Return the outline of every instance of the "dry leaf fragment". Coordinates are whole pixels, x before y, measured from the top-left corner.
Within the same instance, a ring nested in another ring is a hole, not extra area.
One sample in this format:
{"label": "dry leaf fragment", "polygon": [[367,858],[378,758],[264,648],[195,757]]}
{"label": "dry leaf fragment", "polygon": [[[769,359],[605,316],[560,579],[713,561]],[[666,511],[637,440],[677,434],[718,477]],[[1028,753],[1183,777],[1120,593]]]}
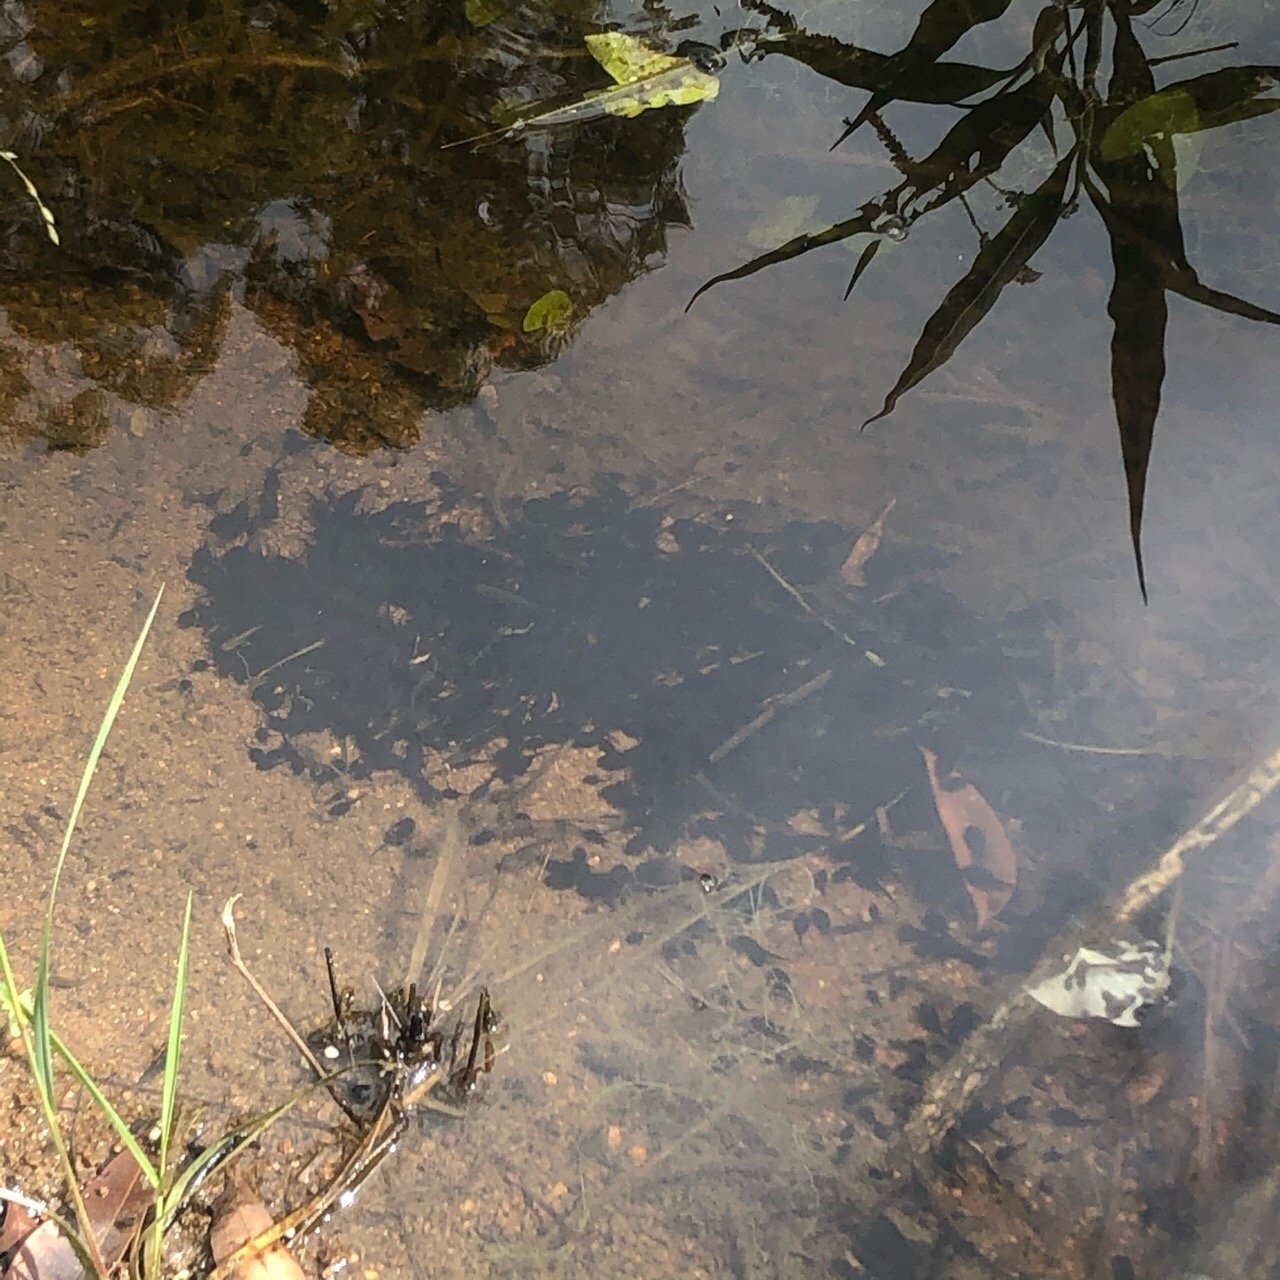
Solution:
{"label": "dry leaf fragment", "polygon": [[[233,1179],[228,1189],[215,1205],[215,1214],[210,1233],[210,1241],[215,1263],[220,1267],[240,1248],[271,1228],[273,1219],[257,1195],[243,1180]],[[277,1243],[237,1264],[229,1274],[228,1280],[305,1280],[304,1274],[285,1246]]]}
{"label": "dry leaf fragment", "polygon": [[84,1197],[94,1235],[104,1260],[114,1266],[124,1255],[140,1221],[152,1203],[152,1193],[141,1168],[131,1152],[122,1149],[84,1186]]}
{"label": "dry leaf fragment", "polygon": [[[133,1237],[137,1224],[151,1202],[151,1192],[133,1155],[126,1150],[120,1152],[86,1183],[82,1190],[94,1237],[104,1261],[113,1268],[120,1262]],[[28,1214],[26,1221],[31,1224],[13,1252],[6,1280],[84,1280],[84,1270],[72,1247],[54,1222],[46,1221],[37,1226]],[[7,1252],[14,1248],[7,1240],[19,1226],[20,1206],[9,1205],[12,1227],[7,1220],[4,1232],[0,1232],[0,1251]]]}
{"label": "dry leaf fragment", "polygon": [[84,1280],[84,1270],[71,1245],[53,1221],[46,1220],[29,1233],[18,1245],[5,1275],[6,1280]]}
{"label": "dry leaf fragment", "polygon": [[36,1229],[40,1220],[31,1213],[25,1206],[9,1201],[4,1201],[0,1206],[0,1258],[8,1254]]}
{"label": "dry leaf fragment", "polygon": [[864,569],[867,563],[881,545],[887,518],[896,504],[896,498],[891,498],[875,521],[859,536],[841,567],[840,573],[843,580],[848,586],[861,587],[865,585]]}
{"label": "dry leaf fragment", "polygon": [[955,862],[965,879],[966,887],[976,909],[979,927],[984,927],[1010,902],[1017,880],[1017,857],[1000,818],[973,784],[944,788],[938,775],[936,754],[928,748],[921,748],[939,816],[945,829]]}

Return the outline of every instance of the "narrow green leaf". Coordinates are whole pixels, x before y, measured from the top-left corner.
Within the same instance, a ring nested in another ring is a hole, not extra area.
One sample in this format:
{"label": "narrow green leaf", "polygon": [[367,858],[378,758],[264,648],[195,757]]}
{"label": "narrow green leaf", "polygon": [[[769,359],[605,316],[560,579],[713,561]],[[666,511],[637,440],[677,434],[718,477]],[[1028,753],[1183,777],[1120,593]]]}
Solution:
{"label": "narrow green leaf", "polygon": [[54,1032],[51,1037],[53,1050],[62,1060],[80,1085],[85,1089],[102,1115],[110,1124],[123,1144],[135,1158],[146,1179],[153,1189],[160,1189],[160,1177],[157,1168],[146,1154],[132,1133],[127,1123],[73,1052]]}
{"label": "narrow green leaf", "polygon": [[1005,287],[1015,279],[1045,241],[1062,215],[1068,179],[1075,159],[1075,152],[1065,157],[1037,190],[1021,198],[1012,217],[980,250],[966,275],[954,285],[925,325],[907,365],[879,411],[864,426],[890,414],[902,396],[943,365],[992,308]]}
{"label": "narrow green leaf", "polygon": [[3,975],[6,1007],[15,1017],[51,1139],[54,1145],[81,1231],[77,1232],[70,1224],[58,1218],[59,1226],[80,1259],[87,1275],[94,1280],[107,1280],[108,1270],[92,1233],[92,1219],[79,1186],[77,1174],[62,1133],[56,1099],[51,1089],[46,1093],[40,1080],[34,1033],[34,1000],[29,1013],[13,972],[6,944],[0,934],[0,971]]}
{"label": "narrow green leaf", "polygon": [[186,903],[175,977],[163,1080],[160,1131],[159,1171],[162,1184],[166,1180],[179,1079],[183,1020],[188,972],[190,928],[193,898],[189,891]]}
{"label": "narrow green leaf", "polygon": [[163,584],[157,594],[115,687],[86,762],[61,845],[50,892],[46,920],[47,928],[51,925],[60,877],[71,840],[100,757],[130,684],[163,595]]}
{"label": "narrow green leaf", "polygon": [[283,1103],[260,1116],[247,1121],[224,1135],[205,1149],[178,1172],[164,1198],[164,1208],[158,1220],[163,1233],[184,1204],[214,1170],[227,1163],[261,1138],[264,1133],[302,1100],[324,1086],[324,1081],[310,1081]]}
{"label": "narrow green leaf", "polygon": [[0,1201],[20,1205],[34,1215],[44,1218],[55,1226],[69,1245],[86,1276],[107,1280],[107,1275],[99,1272],[94,1257],[85,1243],[84,1239],[71,1221],[48,1205],[4,1188],[0,1188]]}
{"label": "narrow green leaf", "polygon": [[60,879],[73,834],[100,757],[128,688],[163,595],[161,586],[123,671],[116,685],[86,762],[56,862],[46,911],[39,953],[32,1022],[36,1058],[35,1067],[38,1086],[45,1095],[53,1097],[53,1066],[50,1046],[49,971],[54,916]]}

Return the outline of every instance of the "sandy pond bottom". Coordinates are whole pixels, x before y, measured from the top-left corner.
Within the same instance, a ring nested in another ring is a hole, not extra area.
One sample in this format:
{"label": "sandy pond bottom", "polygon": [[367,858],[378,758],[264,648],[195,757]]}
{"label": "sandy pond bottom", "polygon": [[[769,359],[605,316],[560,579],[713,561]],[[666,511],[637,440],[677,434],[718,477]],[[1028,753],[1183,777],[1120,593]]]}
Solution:
{"label": "sandy pond bottom", "polygon": [[[1018,1024],[944,1143],[912,1150],[903,1128],[935,1074],[982,1030],[1003,989],[1030,971],[1062,922],[1117,888],[1220,794],[1232,769],[1248,763],[1270,714],[1256,653],[1214,673],[1204,658],[1227,626],[1211,600],[1154,605],[1138,641],[1127,627],[1128,565],[1085,532],[1097,510],[1062,482],[1071,536],[1044,528],[992,478],[1009,431],[955,457],[876,443],[839,479],[848,423],[817,425],[800,474],[785,475],[749,420],[732,430],[742,466],[681,488],[680,458],[715,455],[717,423],[697,422],[674,444],[675,401],[694,379],[686,367],[616,449],[585,391],[583,444],[553,478],[527,410],[555,414],[558,396],[529,382],[502,389],[500,450],[464,420],[439,420],[412,454],[351,459],[289,436],[306,396],[244,316],[165,444],[122,437],[85,456],[7,457],[5,509],[1,928],[29,975],[52,858],[93,728],[156,583],[168,584],[162,614],[98,776],[63,889],[55,951],[57,1023],[93,1068],[124,1090],[160,1049],[183,893],[196,898],[186,1089],[216,1125],[281,1099],[305,1076],[226,960],[217,916],[236,892],[246,957],[297,1023],[326,1020],[325,945],[364,998],[403,980],[416,948],[454,1001],[487,984],[507,1032],[485,1095],[462,1121],[423,1115],[355,1203],[307,1245],[306,1262],[386,1276],[661,1276],[1096,1277],[1274,1274],[1243,1214],[1265,1221],[1274,1141],[1273,812],[1264,806],[1197,869],[1183,905],[1176,999],[1136,1031],[1043,1016]],[[1017,895],[985,932],[934,812],[920,746],[975,784],[1006,821],[1019,854]],[[0,1164],[35,1191],[49,1188],[51,1167],[16,1060],[0,1058]],[[251,1168],[272,1205],[296,1200],[334,1136],[324,1113],[286,1126]],[[895,490],[905,494],[860,598],[838,575],[843,556]],[[1055,608],[1029,586],[1058,543],[1071,545],[1086,601]],[[562,606],[583,584],[621,593],[602,617]],[[81,1100],[68,1096],[89,1164],[103,1143]],[[452,822],[463,834],[436,902],[430,892]],[[1066,476],[1090,471],[1075,442],[1053,455]],[[868,650],[884,661],[891,693],[876,703]],[[1240,458],[1261,476],[1267,451],[1239,437]],[[631,625],[645,595],[661,611],[654,631]],[[308,631],[294,606],[304,589],[322,626]],[[1119,746],[1121,755],[1066,750],[1042,741]],[[1242,618],[1265,633],[1270,605]]]}

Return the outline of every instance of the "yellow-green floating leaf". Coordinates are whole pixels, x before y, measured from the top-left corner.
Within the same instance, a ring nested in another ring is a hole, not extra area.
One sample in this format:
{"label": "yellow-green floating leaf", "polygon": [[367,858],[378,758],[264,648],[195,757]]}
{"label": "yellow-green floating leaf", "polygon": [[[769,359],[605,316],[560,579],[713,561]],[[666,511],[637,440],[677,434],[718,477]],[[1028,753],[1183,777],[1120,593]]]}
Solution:
{"label": "yellow-green floating leaf", "polygon": [[524,318],[522,326],[524,332],[529,333],[545,330],[549,333],[559,336],[567,332],[573,319],[573,302],[567,293],[560,289],[552,289],[543,295],[530,306]]}
{"label": "yellow-green floating leaf", "polygon": [[591,55],[616,82],[618,87],[596,95],[599,105],[609,114],[631,118],[645,110],[671,105],[689,105],[716,98],[719,88],[718,77],[701,69],[688,59],[667,54],[648,45],[636,37],[619,32],[605,32],[587,35],[584,40]]}
{"label": "yellow-green floating leaf", "polygon": [[467,20],[473,27],[482,28],[492,23],[504,14],[506,7],[502,0],[465,0],[464,12]]}

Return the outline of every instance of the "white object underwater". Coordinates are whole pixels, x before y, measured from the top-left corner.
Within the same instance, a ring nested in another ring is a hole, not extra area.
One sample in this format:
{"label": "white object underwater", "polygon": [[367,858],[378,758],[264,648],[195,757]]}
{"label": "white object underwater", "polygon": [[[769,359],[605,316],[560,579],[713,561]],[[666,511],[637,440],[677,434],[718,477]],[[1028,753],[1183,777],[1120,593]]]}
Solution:
{"label": "white object underwater", "polygon": [[1061,971],[1037,983],[1028,983],[1024,989],[1035,1001],[1061,1016],[1103,1018],[1121,1027],[1138,1027],[1140,1010],[1163,1000],[1169,992],[1176,922],[1181,896],[1181,880],[1169,913],[1164,941],[1114,939],[1099,946],[1080,946]]}
{"label": "white object underwater", "polygon": [[1140,1026],[1137,1014],[1142,1008],[1157,1003],[1166,996],[1170,983],[1170,954],[1162,944],[1154,941],[1126,942],[1116,940],[1102,947],[1080,947],[1062,972],[1026,988],[1027,993],[1043,1006],[1063,1016],[1103,1018],[1123,1028]]}

